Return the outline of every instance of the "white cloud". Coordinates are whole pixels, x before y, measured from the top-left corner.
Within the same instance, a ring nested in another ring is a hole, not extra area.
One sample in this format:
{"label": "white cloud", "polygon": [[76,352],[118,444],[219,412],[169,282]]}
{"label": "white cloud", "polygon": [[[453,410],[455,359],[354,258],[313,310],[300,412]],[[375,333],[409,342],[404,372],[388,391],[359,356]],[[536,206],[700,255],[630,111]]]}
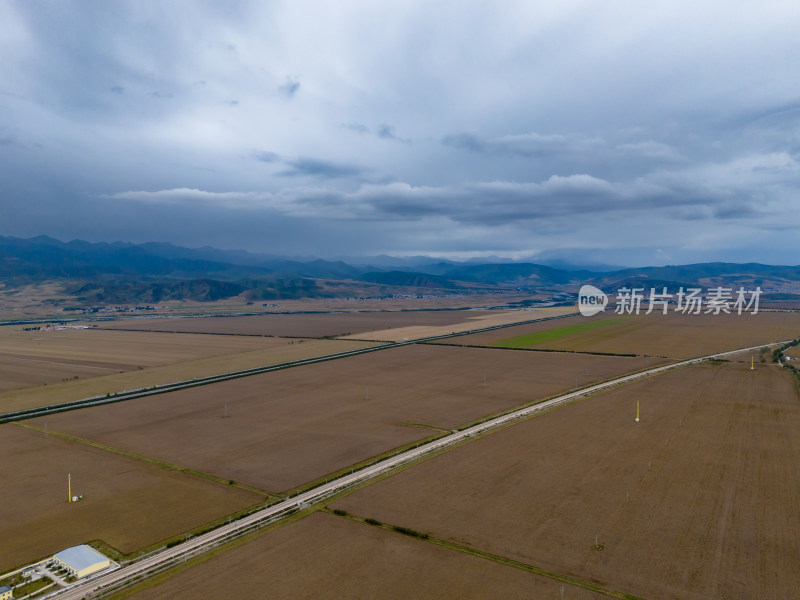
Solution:
{"label": "white cloud", "polygon": [[[644,4],[631,0],[601,4],[581,0],[535,5],[521,0],[495,5],[466,2],[455,13],[446,6],[414,0],[385,6],[358,0],[312,5],[305,2],[236,3],[223,7],[212,1],[161,3],[122,1],[113,4],[77,1],[66,4],[1,3],[0,78],[0,233],[14,233],[26,222],[53,222],[66,229],[65,213],[86,224],[92,217],[77,210],[100,197],[123,216],[108,214],[96,234],[135,228],[139,237],[170,234],[125,209],[143,204],[175,210],[202,207],[209,229],[233,215],[280,214],[299,240],[320,240],[315,219],[326,218],[328,253],[336,253],[360,222],[372,241],[393,238],[418,251],[427,244],[439,252],[462,251],[493,252],[500,229],[506,252],[523,252],[547,242],[564,246],[583,224],[598,228],[598,239],[620,238],[620,232],[649,231],[652,241],[700,226],[725,233],[737,223],[769,228],[784,247],[800,250],[795,233],[780,224],[798,214],[800,126],[795,72],[800,53],[796,38],[800,15],[790,3],[751,4],[743,0]],[[241,240],[236,219],[218,238],[233,248]],[[765,243],[749,237],[742,244]]]}
{"label": "white cloud", "polygon": [[618,149],[626,153],[636,156],[669,161],[679,161],[684,159],[681,153],[674,148],[666,144],[651,140],[639,142],[619,144]]}
{"label": "white cloud", "polygon": [[334,189],[328,186],[285,187],[277,191],[218,192],[181,188],[152,191],[130,191],[111,194],[110,199],[159,204],[201,204],[223,210],[267,210],[298,218],[324,218],[336,221],[402,222],[444,218],[454,224],[489,227],[530,222],[539,227],[563,227],[564,223],[594,220],[601,215],[615,215],[619,218],[646,218],[712,222],[719,220],[749,219],[757,227],[759,218],[773,215],[778,207],[760,203],[756,188],[763,184],[763,172],[753,168],[755,178],[746,186],[739,185],[734,196],[730,190],[709,189],[704,183],[701,174],[667,177],[644,178],[630,182],[612,182],[586,174],[563,176],[554,175],[541,182],[489,181],[470,182],[462,185],[417,186],[404,182],[380,184],[362,184],[352,191]]}
{"label": "white cloud", "polygon": [[105,197],[114,200],[125,200],[160,205],[179,205],[183,204],[194,205],[200,204],[229,209],[254,209],[267,207],[272,199],[272,194],[252,192],[211,192],[197,189],[183,188],[175,188],[150,192],[146,191],[133,191],[119,192]]}

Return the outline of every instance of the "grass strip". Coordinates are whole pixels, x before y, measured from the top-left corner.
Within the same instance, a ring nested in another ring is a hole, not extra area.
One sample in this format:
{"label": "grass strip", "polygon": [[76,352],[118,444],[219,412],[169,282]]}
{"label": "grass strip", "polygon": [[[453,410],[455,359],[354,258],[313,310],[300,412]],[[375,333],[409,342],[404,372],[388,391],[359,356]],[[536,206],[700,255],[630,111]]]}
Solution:
{"label": "grass strip", "polygon": [[508,348],[523,348],[551,341],[575,334],[603,327],[627,320],[627,317],[618,317],[594,321],[588,321],[555,328],[523,335],[499,341],[492,344],[494,346],[502,346]]}
{"label": "grass strip", "polygon": [[13,599],[22,598],[26,596],[32,595],[54,585],[52,581],[46,578],[39,579],[14,588],[13,593]]}
{"label": "grass strip", "polygon": [[404,426],[420,428],[429,429],[443,433],[447,434],[452,433],[452,430],[439,427],[422,423],[410,422],[405,422],[401,424]]}
{"label": "grass strip", "polygon": [[473,348],[496,350],[510,350],[541,353],[551,353],[574,354],[601,356],[658,358],[669,359],[670,357],[654,355],[627,353],[618,353],[594,351],[574,350],[546,348],[510,347],[499,345],[503,342],[497,342],[492,345],[465,344],[438,342],[420,342],[419,345],[424,345],[443,346]]}
{"label": "grass strip", "polygon": [[785,355],[785,351],[791,348],[800,346],[800,337],[781,346],[777,349],[773,351],[773,361],[780,364],[785,368],[792,372],[794,376],[798,391],[800,393],[800,369],[791,364]]}
{"label": "grass strip", "polygon": [[439,546],[502,564],[552,579],[564,583],[621,600],[646,600],[641,597],[610,589],[597,584],[521,562],[454,542],[445,540],[404,527],[383,523],[371,518],[363,518],[339,509],[330,511],[327,507],[324,511],[351,520],[416,538],[421,541],[433,543]]}

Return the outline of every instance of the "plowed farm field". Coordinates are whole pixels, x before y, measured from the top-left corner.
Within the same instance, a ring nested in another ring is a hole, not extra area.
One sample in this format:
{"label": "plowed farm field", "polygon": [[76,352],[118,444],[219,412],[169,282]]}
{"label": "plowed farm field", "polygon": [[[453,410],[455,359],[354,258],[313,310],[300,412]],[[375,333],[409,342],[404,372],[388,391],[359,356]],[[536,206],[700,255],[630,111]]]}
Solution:
{"label": "plowed farm field", "polygon": [[[69,547],[99,538],[126,554],[262,501],[262,495],[174,471],[145,462],[24,428],[16,424],[0,425],[0,482],[0,573],[50,555]],[[72,477],[72,494],[84,496],[78,503],[68,503],[67,475]]]}
{"label": "plowed farm field", "polygon": [[[159,585],[130,596],[134,600],[162,600],[178,598],[233,598],[352,599],[440,600],[446,598],[483,600],[487,598],[522,599],[538,598],[558,600],[563,583],[507,566],[443,548],[393,532],[322,513],[315,513],[299,522],[288,525],[176,575]],[[607,597],[567,585],[569,592],[565,597],[574,600],[597,600]]]}
{"label": "plowed farm field", "polygon": [[[562,574],[599,583],[609,589],[645,598],[674,599],[740,598],[800,598],[800,435],[800,397],[791,373],[774,365],[757,366],[753,372],[745,363],[724,363],[679,369],[591,397],[476,440],[363,489],[333,504],[334,508],[425,533]],[[641,422],[634,423],[637,400],[641,408]]]}
{"label": "plowed farm field", "polygon": [[687,315],[672,312],[665,315],[658,313],[622,316],[604,313],[590,318],[579,316],[529,324],[448,339],[447,343],[504,347],[661,356],[675,358],[686,358],[749,346],[792,339],[800,337],[800,313],[786,312],[760,312],[755,315],[749,313],[740,315],[711,314]]}
{"label": "plowed farm field", "polygon": [[276,343],[273,341],[254,338],[157,334],[144,335],[132,332],[91,329],[74,329],[55,331],[24,331],[19,327],[1,327],[0,332],[0,391],[62,381],[66,379],[87,378],[208,357],[257,350]]}
{"label": "plowed farm field", "polygon": [[490,327],[543,319],[574,313],[574,309],[570,307],[547,307],[549,308],[529,309],[521,311],[496,311],[475,315],[466,315],[466,319],[460,322],[437,325],[417,325],[366,332],[343,337],[340,339],[354,339],[392,341],[398,342],[459,333]]}
{"label": "plowed farm field", "polygon": [[398,327],[417,326],[436,326],[461,323],[470,318],[491,315],[496,311],[466,310],[443,310],[439,311],[388,311],[276,314],[245,316],[145,319],[118,320],[99,324],[104,329],[117,329],[174,332],[307,337],[333,337]]}
{"label": "plowed farm field", "polygon": [[[11,335],[5,338],[8,350],[0,354],[0,413],[70,401],[129,390],[341,352],[373,345],[369,342],[335,340],[271,338],[114,331],[80,330],[76,332],[52,332],[33,334],[44,338],[20,336],[18,346],[10,347]],[[65,339],[59,336],[63,333],[70,333]],[[98,339],[107,343],[95,345]]]}
{"label": "plowed farm field", "polygon": [[575,387],[659,364],[655,359],[598,356],[423,345],[412,345],[280,371],[135,400],[35,419],[40,427],[45,420],[51,429],[141,454],[273,492],[289,490],[385,452],[433,436],[478,419]]}

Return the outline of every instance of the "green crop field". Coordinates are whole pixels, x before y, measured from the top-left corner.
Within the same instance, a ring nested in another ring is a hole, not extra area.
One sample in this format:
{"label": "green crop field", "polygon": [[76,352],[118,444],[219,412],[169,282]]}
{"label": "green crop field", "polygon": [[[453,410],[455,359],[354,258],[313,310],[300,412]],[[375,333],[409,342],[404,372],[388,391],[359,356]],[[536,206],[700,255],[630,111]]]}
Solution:
{"label": "green crop field", "polygon": [[627,320],[627,317],[617,317],[600,320],[592,320],[546,330],[501,340],[492,344],[494,346],[508,348],[527,348],[539,344],[555,340],[571,335],[606,326],[623,321]]}

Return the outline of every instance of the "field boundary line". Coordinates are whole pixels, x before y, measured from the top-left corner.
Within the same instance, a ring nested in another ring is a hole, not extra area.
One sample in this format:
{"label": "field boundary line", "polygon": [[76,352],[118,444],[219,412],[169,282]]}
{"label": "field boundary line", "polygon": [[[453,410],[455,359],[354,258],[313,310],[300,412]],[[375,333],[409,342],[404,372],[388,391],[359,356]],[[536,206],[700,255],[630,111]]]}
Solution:
{"label": "field boundary line", "polygon": [[[293,337],[295,336],[281,336],[261,334],[208,332],[190,331],[165,330],[149,329],[122,328],[112,327],[94,327],[93,329],[100,331],[119,331],[139,333],[163,333],[171,335],[177,334],[198,335],[215,335],[220,336],[268,338]],[[310,339],[322,339],[320,338],[307,338]],[[303,336],[296,336],[300,338]]]}
{"label": "field boundary line", "polygon": [[34,418],[45,415],[119,402],[195,387],[311,364],[430,341],[489,331],[513,326],[574,316],[578,313],[543,317],[515,323],[497,325],[461,332],[456,332],[399,342],[377,343],[377,345],[292,361],[186,380],[176,382],[92,397],[75,401],[4,413],[0,413],[0,424]]}
{"label": "field boundary line", "polygon": [[605,356],[631,358],[643,357],[679,360],[672,357],[642,354],[624,353],[617,353],[593,351],[568,350],[564,349],[530,348],[489,345],[448,343],[438,342],[420,342],[424,345],[453,347],[504,350],[508,350],[528,352],[555,353],[576,354],[598,356]]}
{"label": "field boundary line", "polygon": [[527,347],[539,344],[543,344],[582,333],[586,331],[590,331],[623,322],[632,322],[631,318],[624,316],[612,317],[596,320],[582,320],[572,324],[554,328],[546,329],[501,340],[495,343],[504,343],[508,347],[512,348],[519,347]]}
{"label": "field boundary line", "polygon": [[777,349],[773,351],[773,360],[780,366],[790,371],[793,375],[798,393],[800,393],[800,369],[790,364],[788,359],[785,354],[785,351],[794,347],[800,346],[800,336],[795,340],[791,340],[785,343]]}
{"label": "field boundary line", "polygon": [[153,573],[102,591],[99,596],[87,596],[86,600],[93,598],[107,598],[111,600],[122,600],[150,588],[154,587],[186,570],[204,563],[218,556],[255,540],[266,533],[299,520],[321,509],[315,508],[301,511],[270,524],[264,525],[258,529],[242,535],[202,553],[196,554],[190,557],[184,562],[164,568],[159,568]]}
{"label": "field boundary line", "polygon": [[571,392],[494,418],[490,420],[417,445],[413,448],[274,504],[266,506],[258,511],[160,552],[154,554],[107,574],[99,574],[95,579],[79,581],[46,597],[57,597],[63,600],[77,600],[124,585],[128,582],[139,581],[155,573],[169,568],[191,557],[199,555],[248,533],[324,502],[355,487],[369,482],[383,475],[393,473],[399,468],[412,464],[486,433],[525,420],[538,413],[551,410],[591,395],[668,371],[731,355],[781,344],[787,342],[772,342],[684,360],[680,362],[656,367],[634,374],[623,375],[615,379]]}
{"label": "field boundary line", "polygon": [[20,427],[74,442],[86,445],[101,450],[159,466],[168,470],[175,471],[199,478],[208,480],[227,487],[233,487],[276,500],[283,500],[284,496],[277,493],[265,491],[248,485],[221,478],[217,476],[174,465],[159,459],[116,448],[69,434],[43,428],[32,424],[20,422],[13,422],[12,424]]}
{"label": "field boundary line", "polygon": [[158,385],[93,397],[60,404],[50,405],[0,414],[0,424],[34,418],[45,415],[119,402],[156,395],[178,390],[201,386],[304,365],[328,361],[364,353],[411,343],[401,344],[387,344],[362,348],[336,353],[237,371],[180,381],[162,385]]}
{"label": "field boundary line", "polygon": [[565,575],[513,559],[451,541],[446,540],[421,532],[372,519],[371,521],[366,518],[341,510],[324,508],[319,511],[324,512],[360,523],[417,539],[422,542],[428,542],[445,548],[516,568],[521,570],[539,575],[591,591],[622,600],[646,600],[645,598],[610,589],[569,575]]}
{"label": "field boundary line", "polygon": [[281,499],[287,499],[335,481],[337,479],[375,465],[381,462],[395,457],[405,452],[409,451],[453,433],[453,430],[433,428],[439,435],[434,434],[385,451],[379,454],[346,466],[307,482],[281,493]]}
{"label": "field boundary line", "polygon": [[432,425],[423,423],[409,422],[404,422],[400,424],[406,427],[421,428],[428,429],[442,433],[447,434],[452,433],[453,430]]}

